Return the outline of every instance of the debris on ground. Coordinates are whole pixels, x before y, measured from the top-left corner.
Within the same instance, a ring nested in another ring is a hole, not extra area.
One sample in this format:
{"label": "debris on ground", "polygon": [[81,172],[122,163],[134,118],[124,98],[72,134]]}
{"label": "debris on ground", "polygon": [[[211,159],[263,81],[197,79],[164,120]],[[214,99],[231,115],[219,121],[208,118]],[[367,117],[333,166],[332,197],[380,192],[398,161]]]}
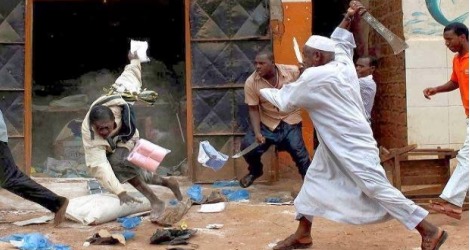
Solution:
{"label": "debris on ground", "polygon": [[189,244],[188,240],[196,233],[196,230],[190,229],[181,229],[172,228],[168,229],[157,229],[157,231],[152,235],[150,240],[150,244],[163,245],[187,245]]}
{"label": "debris on ground", "polygon": [[[0,238],[0,242],[8,243],[12,246],[22,250],[34,250],[43,249],[64,250],[70,250],[70,247],[68,245],[60,244],[55,244],[50,241],[47,236],[40,233],[29,233],[27,234],[15,234],[8,236]],[[7,247],[9,247],[7,243]]]}
{"label": "debris on ground", "polygon": [[230,187],[238,187],[240,185],[238,180],[230,180],[228,181],[215,181],[212,185],[213,188],[217,188]]}
{"label": "debris on ground", "polygon": [[214,213],[223,212],[221,211],[225,210],[225,202],[218,202],[220,203],[208,204],[202,204],[200,210],[199,208],[198,212],[203,213]]}
{"label": "debris on ground", "polygon": [[223,228],[224,225],[222,224],[208,224],[206,227],[206,229],[219,229]]}
{"label": "debris on ground", "polygon": [[46,215],[40,217],[34,218],[27,220],[14,222],[13,224],[19,226],[24,226],[36,224],[44,224],[54,219],[54,215]]}
{"label": "debris on ground", "polygon": [[121,226],[126,229],[132,229],[136,227],[141,224],[142,220],[142,218],[137,216],[133,217],[123,217],[117,218],[117,220],[120,224],[121,222]]}
{"label": "debris on ground", "polygon": [[234,201],[249,200],[249,195],[250,197],[248,190],[244,189],[222,189],[221,191],[223,195],[227,198],[228,201]]}
{"label": "debris on ground", "polygon": [[131,231],[127,231],[116,233],[111,233],[107,230],[103,229],[88,239],[86,241],[83,246],[94,245],[114,245],[119,244],[126,245],[126,241],[131,239],[135,237],[135,233]]}

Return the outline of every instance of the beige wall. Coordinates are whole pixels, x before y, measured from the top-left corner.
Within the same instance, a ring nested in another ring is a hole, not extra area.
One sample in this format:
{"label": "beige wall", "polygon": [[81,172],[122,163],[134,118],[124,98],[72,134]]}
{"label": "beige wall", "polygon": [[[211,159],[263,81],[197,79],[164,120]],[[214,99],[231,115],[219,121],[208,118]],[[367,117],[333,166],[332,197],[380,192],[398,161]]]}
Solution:
{"label": "beige wall", "polygon": [[[465,138],[465,115],[460,96],[458,90],[448,93],[438,95],[429,100],[424,98],[422,92],[424,88],[443,84],[449,80],[452,69],[452,59],[454,54],[446,48],[442,36],[443,24],[437,22],[430,14],[430,10],[426,6],[425,1],[403,1],[404,23],[405,36],[409,47],[405,52],[406,70],[406,77],[408,140],[409,144],[418,144],[420,148],[432,148],[441,147],[459,149]],[[449,20],[453,20],[457,17],[468,12],[468,0],[443,0],[439,7],[442,13]],[[468,25],[468,17],[462,21]]]}

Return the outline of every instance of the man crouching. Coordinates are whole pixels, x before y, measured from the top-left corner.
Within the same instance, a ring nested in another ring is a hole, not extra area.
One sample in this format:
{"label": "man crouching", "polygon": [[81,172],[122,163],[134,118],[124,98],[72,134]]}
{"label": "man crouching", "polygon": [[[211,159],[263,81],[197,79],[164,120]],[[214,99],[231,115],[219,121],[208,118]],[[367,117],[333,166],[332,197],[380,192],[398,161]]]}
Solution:
{"label": "man crouching", "polygon": [[[140,168],[127,161],[127,157],[139,138],[139,133],[135,125],[136,123],[132,104],[126,101],[122,95],[118,93],[99,97],[91,106],[83,121],[81,130],[86,163],[92,176],[96,178],[104,188],[117,195],[120,201],[121,205],[136,202],[140,203],[141,201],[129,195],[124,189],[121,183],[127,182],[133,186],[149,200],[152,208],[150,218],[152,222],[157,222],[157,220],[164,210],[165,204],[153,192],[147,184],[161,185],[170,188],[178,200],[182,200],[182,196],[180,191],[178,182],[173,178],[162,178],[155,173],[151,173]],[[136,86],[140,90],[141,82],[141,65],[139,60],[134,54],[129,54],[130,63],[125,67],[124,71],[116,81],[119,82],[125,81],[129,86]]]}

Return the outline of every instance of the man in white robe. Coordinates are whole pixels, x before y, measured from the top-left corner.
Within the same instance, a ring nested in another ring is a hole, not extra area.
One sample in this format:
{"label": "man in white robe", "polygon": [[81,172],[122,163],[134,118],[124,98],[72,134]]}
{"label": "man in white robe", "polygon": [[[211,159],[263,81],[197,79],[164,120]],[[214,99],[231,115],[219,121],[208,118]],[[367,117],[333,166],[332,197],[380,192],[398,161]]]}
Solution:
{"label": "man in white robe", "polygon": [[274,249],[283,249],[306,248],[312,244],[311,229],[313,217],[320,216],[334,221],[353,224],[364,224],[381,222],[393,218],[397,219],[409,229],[416,228],[422,237],[422,249],[431,250],[437,249],[444,243],[448,233],[425,220],[428,212],[415,204],[390,184],[380,163],[379,154],[361,99],[359,83],[352,58],[355,44],[353,35],[347,30],[357,12],[361,15],[365,10],[360,2],[352,1],[345,17],[339,26],[329,38],[313,35],[304,46],[304,62],[307,68],[296,82],[287,85],[280,89],[261,89],[261,95],[284,112],[297,108],[303,108],[307,110],[318,132],[320,143],[313,161],[306,174],[302,188],[295,201],[299,225],[295,233],[277,244]]}

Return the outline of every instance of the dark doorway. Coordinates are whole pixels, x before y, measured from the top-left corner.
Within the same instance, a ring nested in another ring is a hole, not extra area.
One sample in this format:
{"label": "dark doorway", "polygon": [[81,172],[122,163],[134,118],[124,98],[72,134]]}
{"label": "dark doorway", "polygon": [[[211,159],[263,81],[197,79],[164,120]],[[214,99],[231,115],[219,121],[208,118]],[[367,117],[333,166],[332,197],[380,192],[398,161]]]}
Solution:
{"label": "dark doorway", "polygon": [[313,29],[312,33],[316,35],[320,35],[329,37],[334,30],[338,25],[343,18],[343,15],[346,11],[350,0],[327,0],[329,1],[321,0],[313,0],[313,15],[312,19],[313,23],[312,28]]}
{"label": "dark doorway", "polygon": [[36,171],[51,175],[70,177],[81,176],[82,173],[63,168],[63,162],[54,162],[62,165],[54,169],[53,160],[72,160],[83,166],[83,153],[81,149],[80,122],[92,101],[104,93],[103,88],[109,88],[128,62],[127,56],[131,39],[148,41],[150,62],[142,64],[142,72],[143,88],[157,91],[160,99],[155,106],[136,106],[140,136],[172,150],[163,163],[169,169],[161,168],[165,173],[176,174],[182,172],[174,168],[187,157],[184,134],[186,124],[184,111],[185,92],[184,69],[185,57],[184,0],[148,0],[98,1],[87,0],[83,1],[34,1],[33,40],[33,165]]}

